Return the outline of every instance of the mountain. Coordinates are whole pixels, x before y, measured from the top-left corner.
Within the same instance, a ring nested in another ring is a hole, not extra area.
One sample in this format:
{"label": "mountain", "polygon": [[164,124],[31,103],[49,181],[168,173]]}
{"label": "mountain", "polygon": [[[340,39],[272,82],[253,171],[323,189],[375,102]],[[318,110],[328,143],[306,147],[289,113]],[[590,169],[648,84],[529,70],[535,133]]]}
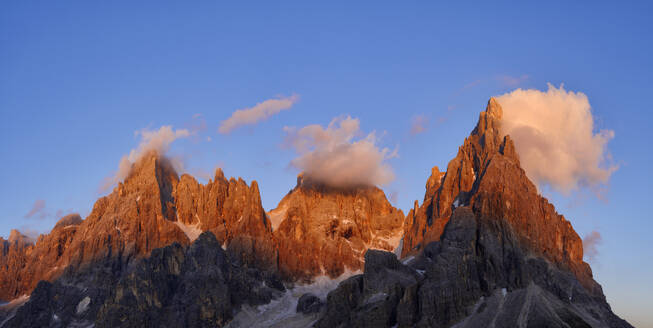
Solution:
{"label": "mountain", "polygon": [[339,188],[327,186],[300,174],[294,187],[269,214],[263,210],[257,181],[248,184],[241,179],[226,179],[219,169],[213,179],[202,185],[189,175],[178,176],[168,159],[152,151],[134,164],[127,178],[107,196],[99,199],[86,220],[74,214],[61,219],[49,234],[42,235],[35,241],[15,230],[6,241],[0,237],[0,299],[13,302],[0,306],[0,327],[152,327],[156,326],[307,327],[631,327],[612,312],[588,264],[583,261],[582,241],[569,223],[543,196],[526,176],[511,138],[500,134],[502,111],[499,103],[491,98],[478,123],[443,173],[435,166],[427,180],[425,195],[406,216],[390,204],[382,190],[373,186]]}
{"label": "mountain", "polygon": [[503,109],[493,97],[488,103],[486,111],[481,113],[476,127],[460,148],[457,155],[448,165],[446,173],[440,173],[437,167],[434,167],[426,185],[426,192],[422,206],[413,208],[408,215],[405,229],[406,233],[403,242],[403,255],[406,256],[417,252],[430,242],[439,240],[455,208],[465,206],[471,208],[476,216],[506,223],[518,237],[520,243],[524,244],[535,255],[542,256],[559,267],[570,270],[585,287],[594,294],[598,295],[602,293],[599,285],[594,282],[589,265],[583,261],[582,241],[567,220],[556,212],[554,206],[538,193],[536,186],[529,180],[521,166],[510,136],[501,136],[499,129]]}
{"label": "mountain", "polygon": [[510,136],[500,136],[499,127],[502,111],[498,103],[491,98],[485,112],[481,112],[478,124],[443,174],[435,167],[427,183],[424,203],[419,207],[417,202],[406,218],[401,262],[390,253],[372,251],[366,252],[364,273],[350,278],[328,295],[325,315],[317,322],[316,327],[623,327],[631,326],[612,312],[598,283],[593,280],[590,266],[583,262],[582,242],[569,223],[538,193],[521,168]]}
{"label": "mountain", "polygon": [[1,278],[0,299],[9,300],[31,292],[40,280],[51,281],[60,277],[66,271],[83,271],[89,267],[100,265],[111,267],[111,271],[120,272],[133,262],[147,256],[154,250],[176,242],[186,246],[203,231],[213,231],[228,251],[238,253],[246,257],[246,262],[272,267],[276,266],[276,255],[269,223],[262,208],[258,188],[255,181],[249,187],[242,179],[226,181],[221,171],[216,172],[215,180],[200,186],[192,177],[185,175],[179,178],[168,160],[155,153],[150,153],[134,165],[128,177],[107,196],[101,198],[96,202],[90,215],[84,221],[66,216],[60,220],[49,234],[40,236],[34,245],[24,242],[25,238],[12,236],[5,244],[0,261],[0,274]]}
{"label": "mountain", "polygon": [[269,212],[279,251],[279,269],[284,277],[309,281],[315,276],[326,275],[335,278],[347,271],[357,271],[362,269],[364,253],[370,248],[393,251],[402,235],[403,212],[393,207],[388,201],[383,191],[376,187],[360,187],[343,189],[326,186],[312,181],[301,174],[297,180],[297,186],[282,199],[277,208]]}

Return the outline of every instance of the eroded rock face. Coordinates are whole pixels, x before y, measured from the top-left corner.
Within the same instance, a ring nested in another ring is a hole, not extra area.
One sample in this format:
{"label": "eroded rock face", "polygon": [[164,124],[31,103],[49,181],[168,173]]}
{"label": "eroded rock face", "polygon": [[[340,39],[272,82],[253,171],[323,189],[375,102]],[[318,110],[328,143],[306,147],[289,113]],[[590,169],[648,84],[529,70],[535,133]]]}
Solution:
{"label": "eroded rock face", "polygon": [[420,206],[416,206],[406,216],[403,256],[420,253],[429,242],[440,240],[445,227],[454,209],[460,206],[469,206],[477,216],[508,223],[521,241],[535,254],[543,256],[564,270],[571,270],[586,288],[597,295],[602,295],[600,286],[594,282],[589,265],[583,262],[582,241],[565,218],[557,213],[552,204],[538,194],[536,186],[529,180],[521,167],[511,138],[500,134],[502,111],[501,107],[495,99],[490,99],[486,111],[481,113],[476,127],[460,148],[456,157],[448,165],[446,173],[440,173],[436,166],[427,182],[424,203]]}
{"label": "eroded rock face", "polygon": [[26,288],[26,284],[20,275],[25,266],[29,256],[33,250],[34,246],[27,236],[23,235],[17,230],[12,230],[8,241],[0,237],[0,287],[0,301],[8,301],[14,299],[14,295],[19,295]]}
{"label": "eroded rock face", "polygon": [[117,286],[100,311],[96,323],[97,327],[151,327],[164,325],[170,327],[222,327],[228,323],[239,306],[245,303],[255,305],[268,303],[274,296],[278,296],[284,289],[274,277],[253,269],[241,266],[239,259],[229,257],[211,232],[205,232],[189,247],[185,250],[178,244],[168,246],[155,252],[132,272],[120,280]]}
{"label": "eroded rock face", "polygon": [[336,189],[313,183],[299,176],[297,186],[286,195],[276,208],[269,213],[274,230],[273,234],[279,248],[279,269],[283,276],[298,279],[309,280],[313,277],[325,274],[335,278],[347,270],[355,271],[362,268],[364,252],[370,248],[382,249],[391,251],[397,245],[402,234],[403,213],[392,206],[387,200],[383,191],[375,187],[362,187],[351,189]]}
{"label": "eroded rock face", "polygon": [[98,200],[89,216],[84,220],[74,215],[62,218],[49,234],[40,236],[35,244],[28,243],[16,233],[7,241],[0,241],[2,248],[0,257],[0,300],[10,300],[24,294],[29,294],[40,280],[52,281],[68,270],[81,272],[97,264],[111,263],[112,269],[117,274],[135,260],[148,256],[153,250],[176,242],[183,246],[187,245],[203,231],[213,231],[230,252],[238,254],[246,264],[257,265],[272,269],[276,266],[276,252],[270,226],[262,207],[256,181],[248,187],[242,179],[227,181],[221,173],[217,174],[215,181],[201,186],[192,177],[184,176],[180,180],[168,160],[155,153],[150,153],[134,165],[129,176],[113,190],[111,194]]}
{"label": "eroded rock face", "polygon": [[532,255],[508,223],[477,216],[468,206],[455,209],[439,240],[428,244],[421,253],[399,262],[392,253],[368,250],[364,274],[352,277],[340,284],[337,289],[328,294],[326,312],[315,325],[318,327],[560,327],[631,327],[628,323],[616,316],[602,297],[595,296],[581,285],[573,274],[562,270],[545,258]]}
{"label": "eroded rock face", "polygon": [[213,232],[222,243],[226,246],[228,251],[237,253],[249,263],[272,270],[276,269],[277,259],[276,247],[272,238],[271,225],[262,206],[257,181],[253,181],[249,187],[242,179],[226,179],[221,169],[217,169],[215,179],[202,186],[191,175],[183,175],[174,190],[173,195],[176,201],[177,215],[179,222],[199,230]]}
{"label": "eroded rock face", "polygon": [[223,250],[220,243],[211,232],[203,232],[189,247],[183,247],[178,243],[154,250],[150,256],[137,261],[130,269],[117,276],[101,269],[101,264],[87,271],[68,272],[54,282],[41,281],[27,302],[9,318],[3,327],[87,327],[92,325],[103,327],[221,327],[227,324],[242,304],[258,305],[268,303],[272,298],[281,294],[285,289],[274,274],[243,265],[242,259],[232,257]]}

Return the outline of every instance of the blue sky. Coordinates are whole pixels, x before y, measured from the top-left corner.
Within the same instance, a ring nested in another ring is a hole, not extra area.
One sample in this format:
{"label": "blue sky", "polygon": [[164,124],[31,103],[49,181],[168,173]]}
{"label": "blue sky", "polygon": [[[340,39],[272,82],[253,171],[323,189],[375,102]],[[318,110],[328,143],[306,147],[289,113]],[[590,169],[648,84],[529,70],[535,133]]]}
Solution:
{"label": "blue sky", "polygon": [[[469,3],[452,6],[422,2],[297,3],[239,2],[237,7],[211,2],[195,2],[190,6],[152,1],[99,3],[81,2],[12,1],[0,4],[0,157],[2,161],[0,197],[0,235],[7,236],[13,227],[47,232],[57,220],[54,214],[72,211],[88,214],[99,195],[99,185],[117,169],[120,158],[139,144],[135,131],[167,125],[183,129],[199,122],[193,116],[200,113],[207,126],[200,135],[175,142],[170,153],[185,157],[188,172],[210,171],[220,165],[227,175],[258,180],[265,209],[272,209],[294,184],[297,171],[288,164],[297,155],[284,145],[284,126],[327,125],[335,116],[348,115],[359,119],[363,133],[377,132],[380,147],[397,148],[399,157],[389,160],[397,179],[383,189],[398,196],[395,205],[406,211],[415,199],[423,199],[424,185],[433,165],[444,169],[475,124],[489,97],[521,87],[545,90],[548,82],[588,95],[597,128],[609,128],[616,134],[607,147],[620,168],[611,177],[605,202],[586,192],[565,196],[547,190],[543,191],[583,237],[596,229],[604,238],[592,267],[614,310],[638,327],[653,327],[651,308],[653,257],[648,240],[653,224],[648,207],[652,157],[647,132],[653,115],[649,109],[653,70],[652,4],[644,2],[614,3],[583,2]],[[227,135],[218,134],[217,128],[232,112],[281,95],[297,94],[301,99],[291,108],[255,125],[243,127]],[[411,120],[420,114],[428,118],[429,126],[422,134],[410,135]],[[24,218],[37,199],[46,202],[42,214]]]}

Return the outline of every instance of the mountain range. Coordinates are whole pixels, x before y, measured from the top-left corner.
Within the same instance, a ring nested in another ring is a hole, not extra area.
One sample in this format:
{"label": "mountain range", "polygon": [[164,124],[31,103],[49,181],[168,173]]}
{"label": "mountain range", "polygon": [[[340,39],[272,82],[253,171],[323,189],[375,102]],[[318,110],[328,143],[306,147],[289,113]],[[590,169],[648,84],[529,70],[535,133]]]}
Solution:
{"label": "mountain range", "polygon": [[492,97],[474,129],[443,172],[434,166],[426,182],[424,199],[405,214],[391,205],[383,191],[376,186],[332,187],[300,174],[295,187],[267,214],[263,207],[257,182],[225,177],[221,169],[204,185],[188,174],[178,176],[168,158],[152,151],[134,164],[127,178],[108,195],[97,200],[89,216],[70,215],[62,218],[50,232],[33,241],[15,229],[7,240],[0,238],[0,299],[10,303],[0,306],[0,327],[292,327],[632,327],[613,313],[583,256],[583,242],[568,221],[543,197],[522,168],[512,138],[499,132],[503,113],[500,104]]}

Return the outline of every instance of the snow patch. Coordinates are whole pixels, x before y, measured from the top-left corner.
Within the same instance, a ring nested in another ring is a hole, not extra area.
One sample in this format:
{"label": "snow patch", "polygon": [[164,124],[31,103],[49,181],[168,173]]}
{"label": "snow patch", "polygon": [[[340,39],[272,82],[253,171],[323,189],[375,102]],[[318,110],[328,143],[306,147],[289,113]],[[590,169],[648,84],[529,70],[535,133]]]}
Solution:
{"label": "snow patch", "polygon": [[401,261],[404,265],[407,265],[412,262],[415,258],[415,257],[411,255],[412,256],[410,256],[406,258]]}
{"label": "snow patch", "polygon": [[282,205],[281,207],[271,210],[268,214],[271,225],[273,230],[276,230],[284,219],[285,219],[288,207],[286,206],[288,205]]}
{"label": "snow patch", "polygon": [[278,298],[267,304],[256,307],[244,305],[231,322],[225,327],[245,327],[249,328],[260,327],[288,327],[293,328],[312,327],[318,318],[318,314],[309,314],[297,313],[296,309],[299,298],[306,293],[311,293],[325,302],[328,293],[337,287],[339,283],[353,275],[362,273],[359,271],[350,271],[348,270],[337,278],[332,279],[327,276],[321,276],[315,277],[313,283],[302,285],[296,285],[292,288],[288,289]]}
{"label": "snow patch", "polygon": [[372,304],[383,300],[387,298],[388,295],[386,293],[380,292],[370,296],[365,302],[365,305]]}
{"label": "snow patch", "polygon": [[401,259],[401,255],[403,250],[404,238],[402,237],[400,241],[398,246],[393,250],[393,253],[396,255],[397,259]]}
{"label": "snow patch", "polygon": [[29,300],[30,296],[26,295],[23,295],[8,302],[4,303],[0,303],[0,308],[12,308],[17,305],[21,305],[25,303]]}
{"label": "snow patch", "polygon": [[87,310],[91,300],[90,297],[86,296],[83,300],[79,302],[76,308],[76,313],[79,314],[83,313]]}
{"label": "snow patch", "polygon": [[184,232],[191,242],[192,242],[197,239],[202,232],[200,228],[200,224],[199,223],[192,225],[187,225],[179,221],[175,221],[174,223]]}

